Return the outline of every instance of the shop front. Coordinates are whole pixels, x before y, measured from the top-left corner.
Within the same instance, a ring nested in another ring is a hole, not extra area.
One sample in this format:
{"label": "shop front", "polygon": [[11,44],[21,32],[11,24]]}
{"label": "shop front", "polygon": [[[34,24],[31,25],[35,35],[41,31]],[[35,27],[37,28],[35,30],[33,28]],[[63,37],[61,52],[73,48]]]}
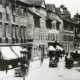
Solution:
{"label": "shop front", "polygon": [[5,67],[9,68],[13,68],[17,66],[18,64],[17,65],[18,60],[18,56],[11,50],[9,46],[4,46],[6,47],[3,46],[1,47],[0,48],[0,55],[1,53],[0,60],[0,69],[4,69],[3,70],[7,68]]}

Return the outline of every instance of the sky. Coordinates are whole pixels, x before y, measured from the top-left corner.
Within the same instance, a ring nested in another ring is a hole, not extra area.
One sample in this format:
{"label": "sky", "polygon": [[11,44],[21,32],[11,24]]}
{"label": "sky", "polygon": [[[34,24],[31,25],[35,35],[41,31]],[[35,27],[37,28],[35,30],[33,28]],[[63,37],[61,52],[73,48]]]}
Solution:
{"label": "sky", "polygon": [[63,6],[64,4],[66,8],[67,6],[67,8],[71,14],[71,18],[72,17],[77,13],[79,13],[80,15],[80,0],[45,0],[46,5],[47,3],[50,4],[55,4],[56,7],[58,7],[63,4]]}

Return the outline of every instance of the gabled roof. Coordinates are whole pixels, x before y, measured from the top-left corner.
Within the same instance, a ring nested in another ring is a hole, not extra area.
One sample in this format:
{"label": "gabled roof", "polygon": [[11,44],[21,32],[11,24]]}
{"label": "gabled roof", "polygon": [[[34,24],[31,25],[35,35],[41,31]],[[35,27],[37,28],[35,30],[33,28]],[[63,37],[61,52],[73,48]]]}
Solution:
{"label": "gabled roof", "polygon": [[29,12],[33,15],[39,18],[41,18],[41,16],[35,12],[31,11],[33,10],[28,9],[28,13]]}
{"label": "gabled roof", "polygon": [[47,10],[51,11],[55,11],[55,5],[53,4],[46,4],[46,6]]}
{"label": "gabled roof", "polygon": [[55,8],[56,13],[59,14],[63,14],[60,10],[59,8]]}
{"label": "gabled roof", "polygon": [[23,2],[24,2],[31,5],[36,5],[41,6],[43,2],[43,0],[17,0]]}

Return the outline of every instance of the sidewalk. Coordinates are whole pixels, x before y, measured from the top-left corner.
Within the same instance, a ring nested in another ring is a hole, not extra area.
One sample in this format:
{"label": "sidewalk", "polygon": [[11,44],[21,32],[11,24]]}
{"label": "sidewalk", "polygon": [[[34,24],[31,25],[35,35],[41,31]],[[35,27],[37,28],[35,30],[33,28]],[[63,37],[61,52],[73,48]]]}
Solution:
{"label": "sidewalk", "polygon": [[[47,58],[48,59],[44,59],[42,66],[40,64],[40,60],[34,61],[35,62],[30,62],[30,66],[29,69],[30,71],[41,67],[45,66],[49,64],[49,59]],[[5,78],[14,76],[14,72],[15,74],[14,69],[11,69],[10,71],[9,69],[6,75],[6,71],[0,71],[0,80],[4,79]]]}

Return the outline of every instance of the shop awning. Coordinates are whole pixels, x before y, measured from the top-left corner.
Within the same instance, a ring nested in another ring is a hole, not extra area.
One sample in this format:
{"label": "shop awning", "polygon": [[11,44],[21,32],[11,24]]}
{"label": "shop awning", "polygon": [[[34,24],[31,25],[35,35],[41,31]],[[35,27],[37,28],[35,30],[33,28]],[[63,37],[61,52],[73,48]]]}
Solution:
{"label": "shop awning", "polygon": [[0,47],[2,56],[3,56],[3,59],[8,60],[17,59],[19,57],[9,48],[11,47]]}
{"label": "shop awning", "polygon": [[56,51],[56,50],[53,46],[49,46],[48,50],[51,51]]}
{"label": "shop awning", "polygon": [[19,52],[23,49],[19,46],[13,46],[11,47],[13,51],[17,54],[20,59],[21,57],[21,52]]}
{"label": "shop awning", "polygon": [[63,48],[59,46],[56,46],[56,49],[63,51]]}
{"label": "shop awning", "polygon": [[26,54],[24,53],[30,52],[26,49],[28,48],[24,48],[19,52]]}

